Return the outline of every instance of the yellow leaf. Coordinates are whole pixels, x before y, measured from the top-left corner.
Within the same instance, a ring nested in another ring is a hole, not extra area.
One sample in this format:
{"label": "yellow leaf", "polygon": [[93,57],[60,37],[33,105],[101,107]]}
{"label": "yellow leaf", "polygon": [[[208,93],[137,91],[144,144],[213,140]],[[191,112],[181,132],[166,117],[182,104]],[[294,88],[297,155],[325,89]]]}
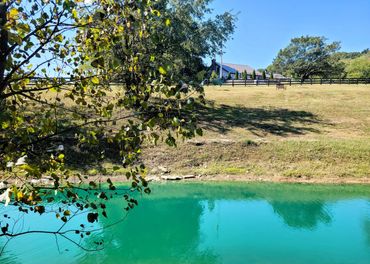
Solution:
{"label": "yellow leaf", "polygon": [[73,9],[72,12],[72,16],[75,20],[76,18],[77,20],[78,16],[76,9]]}
{"label": "yellow leaf", "polygon": [[21,200],[23,197],[23,193],[21,192],[17,192],[17,200]]}
{"label": "yellow leaf", "polygon": [[159,72],[163,75],[164,75],[168,72],[161,66],[159,68]]}
{"label": "yellow leaf", "polygon": [[96,76],[91,79],[91,80],[93,84],[99,84],[99,81],[100,83],[98,76],[97,78]]}
{"label": "yellow leaf", "polygon": [[171,20],[167,18],[165,22],[166,27],[167,26],[170,26],[171,24]]}
{"label": "yellow leaf", "polygon": [[65,211],[64,212],[64,216],[70,216],[71,214],[72,213],[68,210],[67,210]]}
{"label": "yellow leaf", "polygon": [[12,8],[9,12],[9,19],[16,19],[19,13],[19,12],[16,8]]}
{"label": "yellow leaf", "polygon": [[3,122],[1,125],[2,129],[5,129],[9,127],[10,126],[9,122]]}

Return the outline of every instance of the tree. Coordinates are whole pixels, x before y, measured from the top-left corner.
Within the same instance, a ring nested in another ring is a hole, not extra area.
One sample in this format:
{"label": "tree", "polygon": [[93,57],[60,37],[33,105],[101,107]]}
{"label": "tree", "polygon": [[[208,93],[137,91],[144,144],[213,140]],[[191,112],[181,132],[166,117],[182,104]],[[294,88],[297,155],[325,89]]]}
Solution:
{"label": "tree", "polygon": [[231,80],[232,79],[230,71],[227,76],[227,80]]}
{"label": "tree", "polygon": [[[7,22],[7,7],[6,3],[1,2],[0,5],[0,56],[0,83],[3,83],[5,68],[6,55],[5,51],[7,50],[8,46],[8,31],[4,30],[3,29]],[[4,89],[4,88],[0,86],[0,91]],[[0,105],[0,112],[2,109],[2,105]]]}
{"label": "tree", "polygon": [[[146,52],[152,54],[155,58],[163,63],[163,66],[172,65],[166,68],[167,74],[185,82],[190,82],[198,72],[205,69],[202,58],[213,56],[219,52],[234,31],[235,27],[235,16],[228,12],[212,17],[210,7],[209,9],[210,0],[184,0],[180,1],[174,0],[157,0],[155,6],[156,10],[164,17],[166,17],[165,21],[159,19],[150,33],[153,38],[158,39],[158,42],[146,43]],[[114,52],[116,58],[125,63],[127,55],[120,45]],[[130,44],[135,46],[135,43]],[[162,36],[166,34],[165,38]]]}
{"label": "tree", "polygon": [[235,74],[235,79],[238,80],[239,80],[239,72],[237,70]]}
{"label": "tree", "polygon": [[337,56],[342,60],[353,59],[354,59],[366,54],[369,52],[369,49],[364,49],[363,51],[359,52],[338,52],[334,55]]}
{"label": "tree", "polygon": [[346,72],[348,77],[353,78],[370,78],[370,53],[363,55],[354,59],[349,61],[346,67]]}
{"label": "tree", "polygon": [[270,74],[270,79],[274,79],[274,73],[272,71]]}
{"label": "tree", "polygon": [[327,44],[325,37],[319,37],[303,36],[299,38],[293,38],[288,46],[280,51],[274,60],[272,66],[268,69],[271,71],[282,73],[283,75],[290,76],[292,75],[303,80],[316,76],[324,78],[339,76],[344,72],[344,66],[337,57],[333,56],[340,48],[340,42],[335,42]]}
{"label": "tree", "polygon": [[253,70],[252,75],[252,79],[255,80],[256,80],[256,72],[257,71]]}
{"label": "tree", "polygon": [[247,72],[245,69],[242,74],[242,78],[243,80],[247,80],[247,75],[248,77]]}
{"label": "tree", "polygon": [[[100,217],[108,217],[105,204],[111,197],[123,196],[123,208],[128,211],[137,206],[137,201],[129,195],[133,192],[151,193],[145,177],[147,169],[140,161],[141,148],[143,144],[156,143],[161,140],[170,146],[176,146],[176,138],[190,138],[202,133],[192,112],[195,103],[204,101],[201,85],[193,79],[199,72],[197,67],[193,72],[190,66],[194,62],[200,65],[199,58],[217,50],[226,36],[220,28],[233,21],[230,15],[224,14],[225,25],[214,27],[215,21],[208,19],[202,28],[193,28],[194,32],[212,30],[218,35],[208,39],[207,34],[193,34],[191,40],[184,39],[185,33],[178,39],[173,39],[180,23],[175,21],[181,12],[173,9],[177,1],[168,7],[168,1],[102,1],[84,2],[79,0],[59,1],[26,0],[10,1],[0,3],[0,66],[0,165],[2,186],[0,190],[0,200],[9,206],[16,206],[21,213],[54,214],[61,222],[61,228],[47,233],[62,236],[67,232],[74,232],[78,238],[91,234],[83,225],[77,230],[64,230],[65,224],[76,215],[86,214],[86,222],[96,222]],[[102,175],[112,173],[100,165],[108,157],[116,161],[112,170],[123,169],[131,184],[131,188],[117,188],[109,178],[90,178],[71,170],[72,164],[85,161]],[[1,236],[14,237],[30,232],[19,229],[16,219],[10,218],[0,222]],[[210,1],[187,1],[186,9],[201,13]],[[199,50],[188,46],[195,39],[197,44],[203,43]],[[172,40],[176,44],[181,44],[181,49],[168,47]],[[52,209],[52,203],[58,199],[58,211]],[[109,85],[113,81],[121,81],[117,88]],[[188,19],[188,29],[197,24]],[[162,13],[164,6],[171,8]]]}
{"label": "tree", "polygon": [[266,73],[264,69],[262,72],[262,79],[265,80],[266,78]]}

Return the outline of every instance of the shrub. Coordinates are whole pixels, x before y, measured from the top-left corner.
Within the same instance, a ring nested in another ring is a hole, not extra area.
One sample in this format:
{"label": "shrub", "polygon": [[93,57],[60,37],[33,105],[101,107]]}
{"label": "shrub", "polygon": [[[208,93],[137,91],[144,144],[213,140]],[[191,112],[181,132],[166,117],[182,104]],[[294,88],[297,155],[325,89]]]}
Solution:
{"label": "shrub", "polygon": [[212,71],[210,79],[212,81],[218,79],[218,76],[216,72],[214,71]]}
{"label": "shrub", "polygon": [[220,79],[215,79],[211,81],[212,85],[217,85],[221,86],[223,83],[224,82]]}

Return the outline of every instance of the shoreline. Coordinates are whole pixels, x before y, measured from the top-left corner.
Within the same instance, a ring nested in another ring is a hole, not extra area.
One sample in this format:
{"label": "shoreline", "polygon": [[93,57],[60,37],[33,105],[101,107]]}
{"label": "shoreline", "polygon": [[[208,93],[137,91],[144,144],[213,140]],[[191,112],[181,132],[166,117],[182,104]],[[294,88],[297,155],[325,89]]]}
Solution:
{"label": "shoreline", "polygon": [[[144,178],[149,183],[170,183],[168,182],[187,183],[191,182],[206,183],[236,182],[245,183],[281,183],[304,184],[308,184],[347,185],[357,184],[362,185],[370,185],[370,177],[363,177],[359,178],[351,177],[334,177],[320,178],[298,177],[283,177],[279,176],[273,177],[264,177],[245,175],[221,175],[223,174],[215,175],[179,175],[164,174],[160,175],[150,175]],[[85,183],[92,181],[98,183],[102,183],[106,182],[108,178],[115,183],[128,183],[132,181],[128,180],[125,175],[101,175],[89,176],[85,175]],[[41,183],[43,185],[48,185],[53,183],[49,177],[42,177],[44,178],[30,180],[35,184]],[[77,184],[81,181],[76,176],[72,176],[69,182]],[[11,181],[7,183],[11,185]]]}
{"label": "shoreline", "polygon": [[[150,183],[154,183],[177,182],[179,183],[184,182],[200,182],[204,183],[225,182],[230,182],[259,183],[286,183],[309,184],[327,184],[331,185],[346,184],[350,185],[353,184],[370,185],[370,177],[362,178],[342,178],[338,177],[322,178],[309,178],[305,177],[299,178],[275,177],[257,177],[238,175],[209,175],[205,176],[189,175],[151,175],[144,178]],[[104,176],[91,176],[86,180],[95,180],[99,179],[104,181],[109,178],[115,183],[124,182],[131,182],[123,175]]]}

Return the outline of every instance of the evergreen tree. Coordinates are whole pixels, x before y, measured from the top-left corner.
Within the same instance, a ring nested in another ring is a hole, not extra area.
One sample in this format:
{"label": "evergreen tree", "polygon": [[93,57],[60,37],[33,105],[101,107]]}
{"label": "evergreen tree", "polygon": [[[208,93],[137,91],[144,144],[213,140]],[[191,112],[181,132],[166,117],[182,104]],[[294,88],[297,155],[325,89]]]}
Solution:
{"label": "evergreen tree", "polygon": [[270,74],[270,79],[274,79],[274,75],[272,71]]}
{"label": "evergreen tree", "polygon": [[262,79],[265,80],[266,80],[266,72],[264,71],[262,71]]}
{"label": "evergreen tree", "polygon": [[247,75],[248,77],[246,69],[242,74],[242,78],[243,80],[247,80]]}
{"label": "evergreen tree", "polygon": [[252,75],[252,79],[255,80],[256,80],[256,72],[257,71],[253,70]]}
{"label": "evergreen tree", "polygon": [[239,73],[240,72],[236,71],[235,78],[235,80],[239,80]]}
{"label": "evergreen tree", "polygon": [[231,80],[231,76],[230,71],[227,76],[227,80]]}

